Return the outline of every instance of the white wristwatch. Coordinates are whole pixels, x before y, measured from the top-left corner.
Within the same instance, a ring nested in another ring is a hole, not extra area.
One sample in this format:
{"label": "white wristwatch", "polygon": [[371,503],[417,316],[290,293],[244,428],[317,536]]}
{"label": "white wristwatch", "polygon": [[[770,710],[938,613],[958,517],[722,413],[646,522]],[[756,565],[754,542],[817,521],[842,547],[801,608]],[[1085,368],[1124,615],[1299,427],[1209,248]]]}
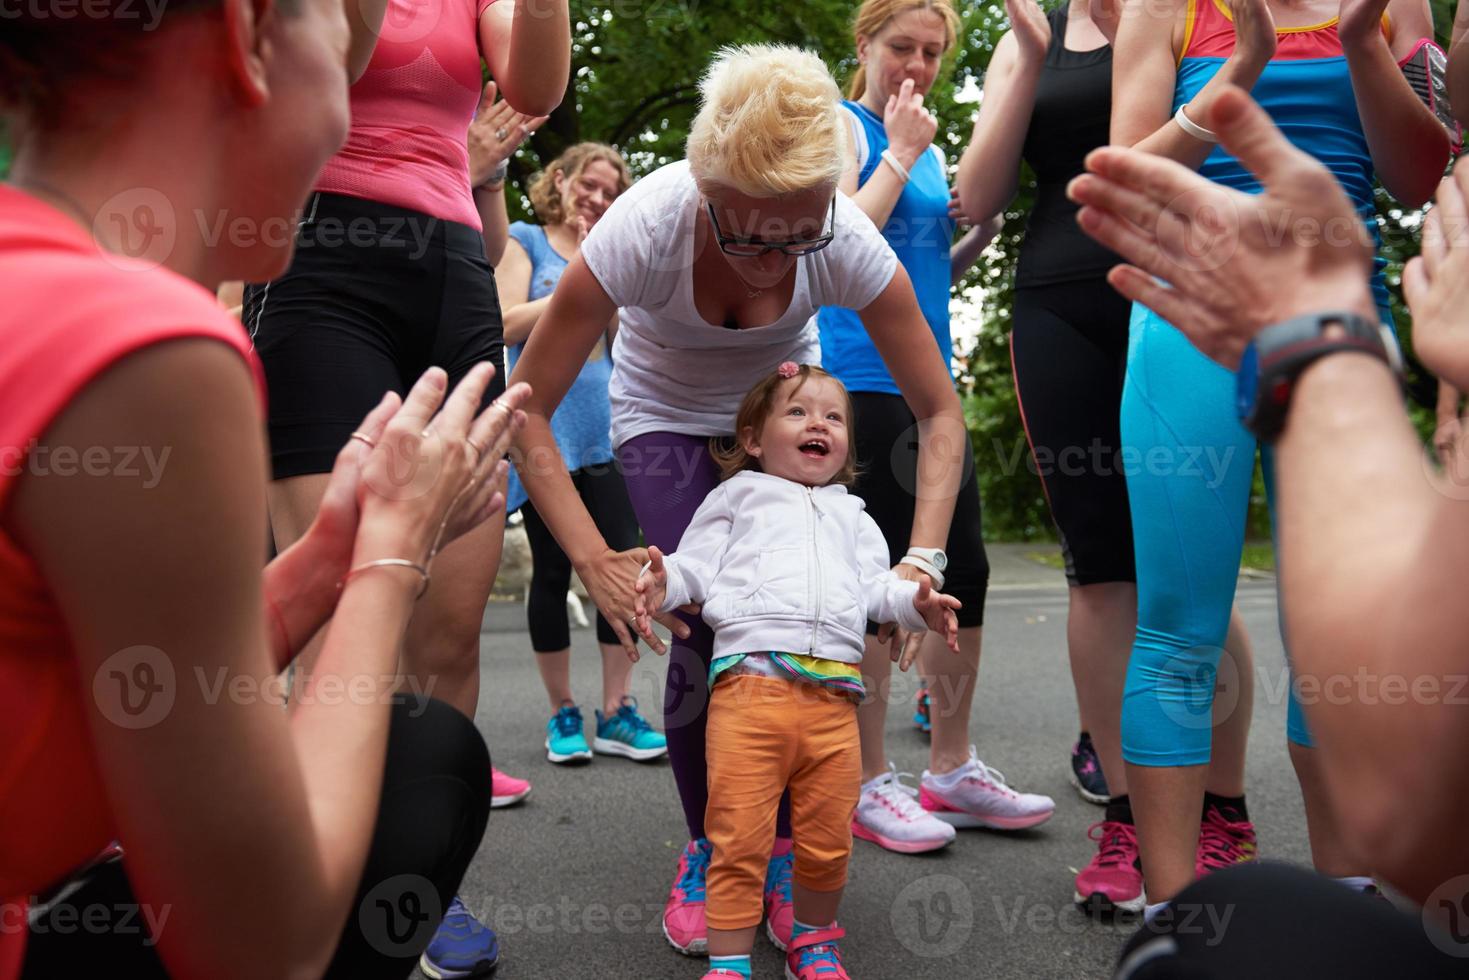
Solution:
{"label": "white wristwatch", "polygon": [[900,564],[907,564],[920,570],[930,577],[937,588],[942,588],[948,563],[947,555],[941,548],[910,547],[906,555],[900,560]]}

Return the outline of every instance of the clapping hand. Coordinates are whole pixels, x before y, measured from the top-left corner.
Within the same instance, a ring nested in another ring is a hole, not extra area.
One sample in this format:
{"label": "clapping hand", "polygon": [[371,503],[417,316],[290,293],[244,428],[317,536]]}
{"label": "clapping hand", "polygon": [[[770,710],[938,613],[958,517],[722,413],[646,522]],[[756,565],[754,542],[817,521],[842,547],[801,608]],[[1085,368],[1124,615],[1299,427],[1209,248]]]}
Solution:
{"label": "clapping hand", "polygon": [[504,101],[496,101],[497,87],[494,80],[486,83],[475,117],[468,130],[468,145],[471,187],[478,187],[486,183],[497,168],[515,152],[518,148],[548,117],[532,117],[519,113]]}

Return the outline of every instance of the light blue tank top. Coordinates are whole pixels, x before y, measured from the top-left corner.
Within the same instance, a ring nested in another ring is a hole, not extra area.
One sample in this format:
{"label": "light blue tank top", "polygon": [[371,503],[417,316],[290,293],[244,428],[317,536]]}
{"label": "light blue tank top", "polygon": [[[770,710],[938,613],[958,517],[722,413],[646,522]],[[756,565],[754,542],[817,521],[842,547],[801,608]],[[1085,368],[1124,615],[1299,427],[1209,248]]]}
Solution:
{"label": "light blue tank top", "polygon": [[[1339,182],[1380,247],[1374,197],[1375,169],[1363,130],[1349,68],[1332,20],[1316,27],[1279,33],[1276,52],[1250,93],[1294,145],[1323,164]],[[1173,111],[1190,102],[1224,64],[1234,45],[1233,26],[1217,0],[1193,0],[1190,33],[1177,70]],[[1259,180],[1222,146],[1213,149],[1198,172],[1213,181],[1252,194],[1262,190]],[[1385,322],[1391,324],[1391,310],[1384,272],[1387,260],[1377,255],[1371,286]]]}
{"label": "light blue tank top", "polygon": [[[604,340],[599,342],[551,418],[551,427],[559,451],[569,472],[574,472],[586,466],[610,461],[613,457],[610,439],[611,415],[608,388],[612,370],[612,363]],[[543,227],[522,222],[510,224],[509,233],[528,253],[532,268],[528,299],[537,300],[553,292],[568,263],[551,245]],[[506,494],[508,512],[513,512],[525,504],[528,498],[513,466]],[[507,370],[512,370],[524,346],[519,344],[507,348]]]}
{"label": "light blue tank top", "polygon": [[[931,149],[923,153],[910,170],[910,178],[881,232],[908,274],[921,309],[933,333],[948,369],[952,359],[949,307],[951,280],[950,248],[955,227],[948,215],[950,194],[947,176],[938,154]],[[855,310],[824,306],[818,313],[823,366],[851,391],[900,393]],[[858,119],[868,147],[857,185],[863,186],[881,163],[881,152],[890,145],[881,118],[860,103],[845,100],[843,105]],[[830,247],[841,248],[841,241],[834,241]]]}

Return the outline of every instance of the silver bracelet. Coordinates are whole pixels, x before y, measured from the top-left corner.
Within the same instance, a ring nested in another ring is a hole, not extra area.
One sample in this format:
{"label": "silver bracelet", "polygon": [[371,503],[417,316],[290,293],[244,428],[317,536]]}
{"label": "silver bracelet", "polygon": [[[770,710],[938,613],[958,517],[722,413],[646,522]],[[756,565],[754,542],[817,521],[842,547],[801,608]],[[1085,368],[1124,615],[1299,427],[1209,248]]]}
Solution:
{"label": "silver bracelet", "polygon": [[1201,141],[1216,144],[1220,142],[1218,135],[1213,131],[1198,125],[1189,118],[1185,111],[1187,104],[1179,107],[1173,118],[1174,120],[1185,133]]}
{"label": "silver bracelet", "polygon": [[421,598],[429,586],[430,582],[430,576],[428,570],[422,565],[407,559],[395,558],[386,558],[366,562],[361,565],[351,568],[338,585],[339,590],[343,589],[352,579],[361,573],[378,567],[402,567],[412,569],[420,575],[422,580],[422,585],[414,600]]}
{"label": "silver bracelet", "polygon": [[509,162],[507,158],[500,163],[483,182],[476,186],[476,189],[498,189],[504,182],[508,173]]}

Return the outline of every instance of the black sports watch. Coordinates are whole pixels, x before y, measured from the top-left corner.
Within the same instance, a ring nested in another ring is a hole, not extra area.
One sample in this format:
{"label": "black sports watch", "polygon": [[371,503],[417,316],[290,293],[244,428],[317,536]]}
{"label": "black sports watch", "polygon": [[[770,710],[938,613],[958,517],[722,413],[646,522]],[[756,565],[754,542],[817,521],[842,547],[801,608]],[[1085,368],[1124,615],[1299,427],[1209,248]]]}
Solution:
{"label": "black sports watch", "polygon": [[[1392,328],[1351,312],[1326,312],[1301,316],[1263,329],[1247,347],[1237,373],[1237,411],[1242,423],[1264,443],[1273,443],[1283,430],[1296,380],[1307,367],[1321,357],[1338,351],[1354,351],[1376,356],[1391,367],[1396,375],[1401,376],[1403,368],[1401,352]],[[1327,337],[1324,332],[1333,325],[1342,328],[1346,336]]]}

